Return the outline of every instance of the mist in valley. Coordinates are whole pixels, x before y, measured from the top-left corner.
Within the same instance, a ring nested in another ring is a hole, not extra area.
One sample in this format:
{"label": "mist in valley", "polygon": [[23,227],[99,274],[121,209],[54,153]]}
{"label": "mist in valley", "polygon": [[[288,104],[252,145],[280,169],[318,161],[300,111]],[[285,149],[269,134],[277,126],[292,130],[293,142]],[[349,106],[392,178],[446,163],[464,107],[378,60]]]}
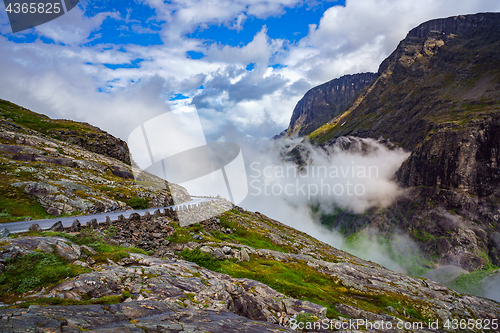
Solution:
{"label": "mist in valley", "polygon": [[[355,238],[346,239],[338,230],[325,228],[320,222],[320,217],[334,214],[340,210],[360,214],[374,207],[388,207],[395,199],[404,194],[404,190],[398,186],[394,179],[396,171],[408,157],[410,153],[398,148],[389,148],[384,144],[375,140],[351,137],[339,139],[335,145],[324,148],[290,139],[271,141],[269,146],[256,150],[249,147],[243,147],[247,171],[249,193],[246,198],[240,205],[246,209],[259,212],[306,233],[330,245],[398,272],[407,272],[415,267],[415,262],[408,259],[421,256],[419,248],[410,238],[402,233],[395,233],[389,236],[372,229],[366,229]],[[296,161],[290,160],[290,156],[298,156],[288,153],[299,144],[303,165],[297,166]]]}

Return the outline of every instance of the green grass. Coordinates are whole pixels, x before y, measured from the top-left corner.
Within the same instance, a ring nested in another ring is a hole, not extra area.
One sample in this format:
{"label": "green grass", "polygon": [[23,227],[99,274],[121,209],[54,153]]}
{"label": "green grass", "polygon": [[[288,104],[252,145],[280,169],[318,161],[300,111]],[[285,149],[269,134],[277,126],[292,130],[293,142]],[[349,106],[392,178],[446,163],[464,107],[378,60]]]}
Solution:
{"label": "green grass", "polygon": [[236,214],[231,211],[225,213],[220,217],[221,225],[224,229],[230,228],[236,230],[234,232],[228,235],[221,233],[213,233],[214,237],[222,241],[226,241],[240,243],[258,249],[267,249],[285,252],[292,252],[290,248],[284,245],[274,244],[271,239],[270,239],[263,234],[256,230],[246,228],[233,220]]}
{"label": "green grass", "polygon": [[21,294],[31,290],[35,290],[47,285],[58,283],[68,277],[72,277],[91,271],[80,266],[73,265],[63,258],[51,253],[35,252],[31,252],[24,256],[16,257],[12,259],[8,259],[5,263],[5,270],[0,275],[0,295],[4,296],[7,294]]}
{"label": "green grass", "polygon": [[[42,205],[32,198],[23,193],[21,188],[17,188],[10,185],[13,181],[3,176],[0,176],[0,207],[3,211],[4,215],[0,217],[0,222],[22,221],[27,218],[36,219],[43,219],[53,217],[45,212],[45,210]],[[18,181],[22,179],[17,179]]]}
{"label": "green grass", "polygon": [[343,286],[341,282],[334,277],[321,273],[310,267],[304,262],[280,262],[252,256],[250,262],[238,262],[234,259],[228,260],[220,260],[196,249],[191,251],[185,250],[180,253],[184,259],[195,263],[210,270],[226,274],[236,278],[246,278],[259,281],[284,294],[291,297],[312,302],[327,307],[327,316],[334,319],[339,315],[335,307],[337,303],[348,304],[377,313],[385,311],[388,306],[392,306],[402,314],[404,308],[409,316],[416,320],[429,320],[424,315],[425,302],[410,300],[398,294],[378,294],[359,291]]}
{"label": "green grass", "polygon": [[98,263],[107,262],[107,258],[116,262],[129,256],[129,253],[138,253],[148,255],[149,253],[141,249],[133,247],[124,247],[117,245],[113,245],[108,243],[105,238],[95,232],[94,230],[85,228],[79,234],[71,235],[65,232],[59,232],[47,231],[40,233],[35,232],[27,233],[27,235],[36,236],[44,236],[63,237],[79,245],[85,245],[91,247],[98,253],[94,255],[87,253],[87,255],[91,255],[94,260]]}
{"label": "green grass", "polygon": [[498,268],[491,265],[483,270],[472,272],[468,274],[464,274],[459,276],[449,283],[447,285],[448,287],[457,291],[463,293],[474,295],[483,295],[483,289],[482,280],[489,276],[490,273]]}
{"label": "green grass", "polygon": [[1,115],[5,118],[11,121],[37,131],[39,131],[45,134],[50,134],[50,131],[63,129],[77,131],[78,133],[95,132],[95,129],[88,125],[69,120],[53,119],[41,114],[36,113],[26,109],[22,108],[17,105],[4,100],[0,100]]}
{"label": "green grass", "polygon": [[221,268],[221,260],[214,258],[212,255],[201,252],[198,248],[190,251],[188,250],[183,250],[180,255],[187,261],[193,262],[197,264],[202,267],[215,271],[219,271]]}

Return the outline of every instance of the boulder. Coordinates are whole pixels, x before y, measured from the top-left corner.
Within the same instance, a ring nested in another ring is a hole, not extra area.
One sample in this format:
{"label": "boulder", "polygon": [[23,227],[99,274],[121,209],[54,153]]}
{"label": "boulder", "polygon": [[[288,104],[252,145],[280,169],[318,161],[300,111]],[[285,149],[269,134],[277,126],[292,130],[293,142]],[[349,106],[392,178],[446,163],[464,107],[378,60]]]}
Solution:
{"label": "boulder", "polygon": [[222,252],[226,255],[230,255],[232,253],[232,249],[228,246],[223,246],[222,248]]}
{"label": "boulder", "polygon": [[96,219],[92,219],[86,223],[86,227],[89,228],[96,229],[98,228],[98,224]]}
{"label": "boulder", "polygon": [[80,232],[81,228],[81,224],[78,219],[75,219],[70,228],[70,231],[73,232]]}
{"label": "boulder", "polygon": [[37,232],[41,232],[42,230],[42,228],[36,223],[35,223],[31,225],[30,224],[29,231]]}
{"label": "boulder", "polygon": [[249,255],[245,249],[241,249],[240,256],[242,261],[250,261],[250,259]]}
{"label": "boulder", "polygon": [[52,231],[60,232],[64,231],[64,229],[63,225],[61,221],[59,221],[55,223],[50,229]]}
{"label": "boulder", "polygon": [[132,222],[136,222],[140,221],[141,217],[139,213],[132,213],[129,218],[129,221]]}

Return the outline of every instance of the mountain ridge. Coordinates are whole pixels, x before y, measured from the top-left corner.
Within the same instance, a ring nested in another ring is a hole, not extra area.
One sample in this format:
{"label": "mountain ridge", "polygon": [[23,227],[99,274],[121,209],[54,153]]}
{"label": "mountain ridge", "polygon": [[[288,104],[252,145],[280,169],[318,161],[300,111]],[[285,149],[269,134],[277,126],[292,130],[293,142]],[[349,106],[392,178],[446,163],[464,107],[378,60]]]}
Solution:
{"label": "mountain ridge", "polygon": [[394,176],[406,192],[388,208],[374,207],[361,216],[346,210],[328,217],[329,227],[344,231],[346,236],[366,233],[372,226],[388,237],[397,230],[402,230],[421,246],[429,259],[437,265],[455,265],[471,271],[500,265],[500,243],[496,240],[500,234],[500,222],[497,212],[500,208],[498,163],[500,144],[498,137],[500,102],[500,13],[478,13],[428,21],[411,30],[390,56],[381,63],[377,77],[372,85],[358,94],[345,112],[331,119],[305,138],[315,145],[327,147],[332,145],[341,137],[369,137],[402,147],[412,153]]}
{"label": "mountain ridge", "polygon": [[377,73],[362,73],[351,75],[345,75],[337,79],[335,79],[310,89],[297,104],[294,108],[288,128],[276,137],[285,136],[290,137],[307,135],[317,129],[321,124],[330,119],[343,112],[359,92],[364,89],[377,77]]}

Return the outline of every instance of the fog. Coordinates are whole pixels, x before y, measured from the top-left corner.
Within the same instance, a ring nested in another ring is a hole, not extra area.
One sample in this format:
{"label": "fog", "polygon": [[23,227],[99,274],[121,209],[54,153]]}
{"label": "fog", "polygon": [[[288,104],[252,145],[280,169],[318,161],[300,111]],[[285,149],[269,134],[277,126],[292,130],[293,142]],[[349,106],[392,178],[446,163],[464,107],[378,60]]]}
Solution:
{"label": "fog", "polygon": [[[312,214],[311,207],[317,207],[322,214],[332,214],[338,209],[360,214],[373,207],[388,207],[396,198],[405,192],[395,183],[395,173],[410,153],[398,148],[389,148],[384,144],[375,140],[350,137],[339,139],[334,145],[324,148],[293,140],[282,140],[272,141],[265,148],[257,149],[242,147],[244,155],[248,180],[248,194],[245,200],[239,204],[246,209],[259,212],[306,233],[337,248],[347,251],[366,260],[370,260],[395,271],[406,272],[407,268],[404,262],[409,255],[418,256],[420,251],[417,245],[407,236],[402,233],[395,233],[389,237],[371,229],[365,229],[355,242],[347,242],[338,231],[328,229],[319,223],[317,214]],[[295,161],[290,160],[290,152],[295,146],[300,152],[303,163],[299,169]]]}

